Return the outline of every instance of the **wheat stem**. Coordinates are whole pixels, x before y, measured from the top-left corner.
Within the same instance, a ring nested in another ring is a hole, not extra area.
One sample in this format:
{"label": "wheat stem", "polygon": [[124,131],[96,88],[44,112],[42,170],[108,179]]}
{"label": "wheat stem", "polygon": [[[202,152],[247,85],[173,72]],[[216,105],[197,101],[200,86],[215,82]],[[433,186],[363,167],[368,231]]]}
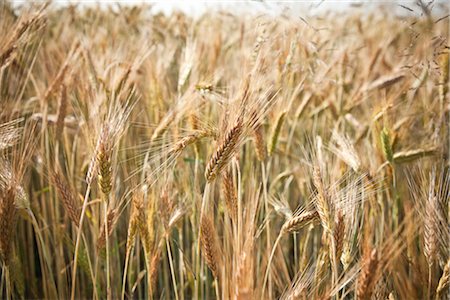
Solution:
{"label": "wheat stem", "polygon": [[[72,284],[71,293],[71,300],[74,300],[75,298],[76,276],[77,270],[78,255],[79,253],[80,240],[82,229],[84,219],[84,215],[85,215],[88,202],[89,194],[90,194],[91,186],[89,182],[88,184],[83,202],[82,210],[81,212],[79,224],[76,241],[74,253],[73,265],[72,276],[72,281],[71,286]],[[93,282],[93,283],[95,287],[95,282]]]}

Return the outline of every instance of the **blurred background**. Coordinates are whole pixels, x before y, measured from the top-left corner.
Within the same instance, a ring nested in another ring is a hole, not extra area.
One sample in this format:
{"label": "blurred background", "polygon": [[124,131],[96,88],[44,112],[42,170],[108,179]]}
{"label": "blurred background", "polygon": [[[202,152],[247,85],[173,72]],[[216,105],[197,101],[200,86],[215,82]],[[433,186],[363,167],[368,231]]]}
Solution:
{"label": "blurred background", "polygon": [[[439,15],[449,13],[449,2],[444,0],[426,1],[359,1],[338,1],[334,0],[306,1],[174,1],[153,1],[131,0],[114,1],[110,0],[99,1],[91,0],[57,0],[52,2],[56,5],[86,5],[113,6],[136,5],[145,4],[151,6],[151,10],[156,13],[160,12],[168,14],[174,11],[180,11],[188,14],[192,16],[197,16],[202,14],[207,11],[221,10],[235,13],[270,14],[274,15],[287,14],[311,15],[322,14],[328,12],[348,12],[348,11],[365,13],[381,9],[397,15],[414,15],[418,16],[427,12]],[[12,2],[17,5],[26,4],[28,0],[17,0]]]}

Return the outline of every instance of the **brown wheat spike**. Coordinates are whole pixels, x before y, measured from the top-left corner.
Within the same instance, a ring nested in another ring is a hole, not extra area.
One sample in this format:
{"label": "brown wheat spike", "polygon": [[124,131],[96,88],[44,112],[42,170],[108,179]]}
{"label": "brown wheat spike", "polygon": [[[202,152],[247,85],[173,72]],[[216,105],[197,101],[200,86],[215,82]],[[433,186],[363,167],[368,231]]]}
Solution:
{"label": "brown wheat spike", "polygon": [[434,264],[438,250],[438,238],[437,234],[438,234],[437,226],[436,222],[438,222],[436,215],[438,209],[439,209],[437,201],[438,201],[436,196],[432,196],[428,198],[428,199],[425,205],[424,233],[424,254],[427,259],[428,263],[430,266]]}
{"label": "brown wheat spike", "polygon": [[64,128],[64,122],[67,111],[67,101],[66,86],[63,84],[61,84],[59,98],[59,102],[57,114],[56,127],[56,134],[55,134],[57,139],[61,139],[62,137],[63,132]]}
{"label": "brown wheat spike", "polygon": [[448,259],[443,271],[443,273],[439,281],[436,291],[436,300],[441,299],[443,299],[444,295],[444,294],[447,290],[447,294],[449,293],[450,279],[450,259]]}
{"label": "brown wheat spike", "polygon": [[8,66],[12,61],[14,56],[14,54],[18,47],[14,44],[11,45],[11,46],[6,49],[5,50],[4,52],[0,54],[0,68]]}
{"label": "brown wheat spike", "polygon": [[58,193],[61,198],[63,206],[68,215],[70,220],[78,227],[79,225],[79,220],[81,215],[81,211],[79,206],[74,195],[73,191],[60,172],[54,171],[52,174],[51,179],[53,183],[56,187]]}
{"label": "brown wheat spike", "polygon": [[[15,52],[19,47],[20,40],[24,40],[26,38],[25,32],[26,34],[30,28],[39,23],[43,16],[42,12],[43,8],[41,10],[32,16],[27,19],[23,20],[16,26],[14,30],[11,34],[9,40],[3,45],[3,50],[0,55],[0,68],[6,66],[11,62]],[[24,39],[21,38],[25,36]]]}
{"label": "brown wheat spike", "polygon": [[159,268],[158,267],[161,257],[161,251],[158,249],[157,248],[154,254],[151,259],[149,266],[149,271],[148,269],[149,274],[150,290],[154,293],[156,286],[158,271]]}
{"label": "brown wheat spike", "polygon": [[[148,242],[147,244],[153,245],[155,242],[157,235],[157,229],[156,231],[157,226],[155,226],[155,215],[157,212],[156,208],[157,208],[155,201],[147,201],[147,204],[144,210],[145,210],[145,215],[146,219],[145,222],[145,226],[146,230],[143,233],[148,235]],[[140,230],[145,230],[142,228],[140,228]]]}
{"label": "brown wheat spike", "polygon": [[243,132],[243,121],[241,117],[239,117],[236,122],[234,126],[226,133],[223,139],[209,161],[206,167],[205,173],[205,177],[208,182],[212,182],[220,173],[231,157],[235,153],[237,143],[239,139]]}
{"label": "brown wheat spike", "polygon": [[46,100],[53,94],[54,94],[56,88],[61,85],[69,66],[66,62],[61,69],[55,78],[46,91],[44,95],[44,99]]}
{"label": "brown wheat spike", "polygon": [[266,155],[267,155],[265,143],[263,135],[263,129],[261,125],[254,129],[254,140],[256,152],[257,159],[260,161],[264,161],[266,159]]}
{"label": "brown wheat spike", "polygon": [[373,291],[376,284],[375,280],[379,263],[377,250],[373,248],[373,250],[365,252],[364,257],[362,263],[361,271],[357,283],[357,299],[370,299]]}
{"label": "brown wheat spike", "polygon": [[320,223],[320,218],[318,212],[315,210],[310,210],[312,211],[308,211],[304,212],[297,216],[295,216],[290,219],[286,222],[284,224],[281,229],[283,233],[291,233],[296,232],[308,225],[314,223]]}
{"label": "brown wheat spike", "polygon": [[175,144],[169,151],[169,156],[175,154],[175,155],[181,152],[188,146],[195,143],[205,137],[212,136],[216,135],[212,131],[208,130],[202,130],[186,136],[181,139],[177,142]]}
{"label": "brown wheat spike", "polygon": [[174,210],[174,204],[172,200],[169,196],[168,189],[164,188],[161,194],[160,199],[160,205],[161,217],[165,228],[167,228],[169,224],[170,218]]}
{"label": "brown wheat spike", "polygon": [[236,190],[234,185],[232,173],[227,170],[223,173],[222,180],[222,188],[225,200],[226,207],[229,214],[232,220],[236,221],[237,219],[237,197]]}
{"label": "brown wheat spike", "polygon": [[118,211],[117,209],[113,209],[107,212],[107,226],[104,224],[102,225],[99,236],[97,240],[97,251],[98,251],[102,250],[105,246],[106,244],[106,226],[108,228],[108,237],[110,237],[118,217],[117,213]]}
{"label": "brown wheat spike", "polygon": [[330,204],[326,190],[322,179],[322,175],[320,169],[317,164],[313,169],[313,181],[314,185],[317,190],[317,195],[315,203],[317,211],[320,217],[321,223],[325,230],[330,233],[332,232],[331,215],[331,209]]}
{"label": "brown wheat spike", "polygon": [[99,149],[96,156],[97,158],[97,164],[99,168],[98,177],[98,182],[102,192],[107,196],[110,192],[112,188],[112,167],[111,158],[112,150],[110,145],[106,141],[103,137],[107,135],[107,129],[108,128],[104,127],[104,131],[102,135],[101,141],[99,145]]}
{"label": "brown wheat spike", "polygon": [[107,197],[112,189],[112,164],[111,160],[114,147],[125,130],[127,120],[133,108],[133,104],[132,104],[134,93],[132,90],[127,97],[124,104],[120,104],[114,103],[114,99],[111,99],[111,105],[105,121],[104,120],[98,137],[93,156],[91,158],[86,177],[86,181],[89,185],[97,174],[98,176],[100,189]]}
{"label": "brown wheat spike", "polygon": [[342,212],[338,211],[335,223],[333,235],[334,240],[335,244],[335,251],[338,262],[342,253],[344,239],[345,231],[345,227],[344,216]]}
{"label": "brown wheat spike", "polygon": [[16,190],[14,186],[11,186],[2,192],[0,199],[0,255],[5,264],[8,265],[11,254],[12,245],[14,237],[14,232],[16,224],[17,218],[17,211],[15,203]]}
{"label": "brown wheat spike", "polygon": [[258,126],[263,118],[275,101],[277,92],[271,93],[270,94],[271,88],[267,89],[261,97],[250,97],[251,94],[249,85],[250,79],[250,75],[244,83],[244,86],[241,93],[237,118],[234,123],[230,122],[231,126],[226,132],[214,153],[211,157],[205,169],[205,179],[210,183],[217,177],[228,163],[230,159],[236,151],[239,145],[243,142],[245,137]]}
{"label": "brown wheat spike", "polygon": [[[153,243],[152,236],[150,233],[149,229],[146,225],[145,220],[145,215],[143,211],[139,211],[138,223],[139,235],[143,245],[144,251],[146,256],[150,256],[149,255],[151,251],[151,247]],[[142,221],[143,217],[144,215],[144,222]]]}
{"label": "brown wheat spike", "polygon": [[144,204],[143,194],[138,193],[133,200],[135,217],[137,221],[136,225],[140,236],[141,242],[142,240],[144,250],[147,256],[151,250],[152,241],[150,233],[147,225],[147,221],[146,210]]}
{"label": "brown wheat spike", "polygon": [[380,279],[374,288],[373,294],[371,299],[387,299],[388,295],[388,291],[386,287],[386,283],[385,280],[381,279]]}
{"label": "brown wheat spike", "polygon": [[220,248],[219,244],[216,230],[214,225],[210,218],[202,214],[200,222],[200,240],[201,244],[202,254],[208,266],[212,273],[215,278],[219,278],[220,273],[221,259]]}

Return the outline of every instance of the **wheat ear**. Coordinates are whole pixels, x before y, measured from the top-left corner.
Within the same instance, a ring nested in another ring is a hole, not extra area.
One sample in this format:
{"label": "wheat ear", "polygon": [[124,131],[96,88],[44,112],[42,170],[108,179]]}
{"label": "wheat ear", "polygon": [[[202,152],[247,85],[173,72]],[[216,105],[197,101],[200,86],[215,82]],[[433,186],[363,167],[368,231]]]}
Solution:
{"label": "wheat ear", "polygon": [[0,200],[0,254],[6,266],[8,265],[11,255],[12,246],[14,234],[15,226],[17,219],[17,210],[15,204],[15,195],[16,197],[15,187],[10,187],[1,194]]}
{"label": "wheat ear", "polygon": [[79,222],[81,214],[80,208],[75,198],[73,191],[62,175],[56,171],[52,175],[52,181],[55,185],[58,193],[62,200],[63,206],[68,215],[70,220],[79,228]]}
{"label": "wheat ear", "polygon": [[339,261],[342,253],[343,246],[345,235],[345,227],[344,216],[343,214],[340,210],[337,214],[336,220],[335,221],[335,225],[333,229],[333,235],[335,246],[336,259]]}
{"label": "wheat ear", "polygon": [[254,140],[256,152],[257,159],[260,161],[264,161],[266,158],[267,154],[263,133],[263,129],[261,125],[256,128],[255,129],[253,134],[254,136]]}
{"label": "wheat ear", "polygon": [[222,178],[222,187],[223,193],[225,196],[225,202],[227,210],[230,216],[233,221],[237,221],[237,213],[238,207],[236,190],[234,185],[232,173],[228,171],[225,171]]}
{"label": "wheat ear", "polygon": [[235,152],[237,143],[243,132],[243,122],[242,118],[238,118],[234,126],[228,130],[224,137],[219,146],[214,153],[206,166],[205,177],[208,182],[212,182],[227,164],[229,160]]}
{"label": "wheat ear", "polygon": [[357,288],[356,295],[358,300],[366,300],[370,299],[374,288],[376,284],[375,280],[378,266],[379,263],[378,256],[376,249],[370,250],[372,251],[367,251],[364,258],[362,262],[362,268],[357,283]]}
{"label": "wheat ear", "polygon": [[320,218],[318,212],[315,210],[311,210],[313,211],[308,211],[304,212],[297,216],[295,216],[291,218],[283,224],[282,229],[281,229],[283,233],[291,233],[296,232],[308,225],[311,224],[316,223],[320,223]]}
{"label": "wheat ear", "polygon": [[202,254],[208,266],[215,278],[219,278],[220,273],[221,259],[220,248],[219,244],[216,230],[214,225],[211,219],[205,215],[202,215],[200,222],[200,240],[201,244]]}
{"label": "wheat ear", "polygon": [[393,157],[393,152],[392,147],[390,134],[386,127],[382,129],[380,137],[383,153],[385,157],[385,158],[389,163],[393,163],[394,158]]}
{"label": "wheat ear", "polygon": [[314,185],[317,190],[317,197],[315,202],[317,211],[320,217],[321,223],[323,227],[328,233],[332,233],[331,212],[331,204],[328,197],[327,192],[324,185],[321,172],[320,167],[316,165],[313,170],[313,181]]}

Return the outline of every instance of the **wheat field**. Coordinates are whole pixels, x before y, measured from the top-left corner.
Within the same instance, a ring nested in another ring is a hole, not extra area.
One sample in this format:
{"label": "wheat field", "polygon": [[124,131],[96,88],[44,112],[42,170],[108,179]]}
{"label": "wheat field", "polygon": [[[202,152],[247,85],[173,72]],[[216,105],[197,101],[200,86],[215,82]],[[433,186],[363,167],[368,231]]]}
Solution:
{"label": "wheat field", "polygon": [[401,15],[391,13],[388,6],[364,12],[364,3],[359,10],[313,15],[283,12],[277,15],[213,10],[196,17],[176,10],[168,15],[152,12],[151,5],[59,5],[41,2],[17,4],[0,1],[0,299],[450,299],[450,286],[449,57],[449,5],[442,2],[412,2],[400,5]]}

